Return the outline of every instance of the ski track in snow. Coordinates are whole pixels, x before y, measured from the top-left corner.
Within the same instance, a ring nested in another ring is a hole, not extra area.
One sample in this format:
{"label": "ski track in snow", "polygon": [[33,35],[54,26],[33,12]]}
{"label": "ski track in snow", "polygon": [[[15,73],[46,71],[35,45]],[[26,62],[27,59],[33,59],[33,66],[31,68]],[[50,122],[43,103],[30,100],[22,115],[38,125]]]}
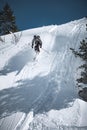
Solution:
{"label": "ski track in snow", "polygon": [[[87,129],[83,126],[87,126],[85,119],[84,121],[84,116],[87,120],[87,114],[85,115],[87,104],[83,102],[78,99],[77,92],[75,85],[75,75],[76,69],[81,62],[80,60],[76,60],[70,50],[70,47],[77,49],[79,46],[81,39],[86,35],[84,30],[86,21],[86,19],[83,19],[66,24],[58,26],[56,25],[23,31],[20,39],[17,45],[12,44],[12,35],[7,35],[5,39],[6,43],[1,43],[0,48],[0,53],[1,57],[0,62],[0,81],[1,85],[0,92],[0,110],[1,108],[0,117],[1,117],[0,122],[0,129],[3,130],[41,130],[51,129],[57,130],[61,130],[62,128],[65,130],[70,129],[70,130],[82,128],[82,130],[86,130]],[[43,48],[38,56],[37,54],[35,61],[33,59],[35,56],[34,50],[31,49],[31,44],[32,38],[35,33],[40,35],[43,42]],[[73,105],[70,107],[68,107],[68,104],[73,101]],[[66,115],[69,111],[70,115]]]}

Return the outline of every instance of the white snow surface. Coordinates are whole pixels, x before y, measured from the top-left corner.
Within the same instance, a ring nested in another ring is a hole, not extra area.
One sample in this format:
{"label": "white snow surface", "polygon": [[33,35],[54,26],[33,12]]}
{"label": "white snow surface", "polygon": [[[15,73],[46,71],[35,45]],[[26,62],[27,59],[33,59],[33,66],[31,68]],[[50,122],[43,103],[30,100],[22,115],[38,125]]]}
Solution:
{"label": "white snow surface", "polygon": [[[85,24],[87,24],[87,19],[83,17],[83,19],[72,21],[68,23],[61,25],[52,25],[44,27],[27,30],[22,31],[22,35],[17,43],[14,42],[13,34],[5,35],[0,38],[5,39],[5,42],[0,41],[0,130],[48,130],[46,129],[53,130],[59,130],[63,129],[65,130],[69,129],[71,130],[75,129],[80,129],[87,130],[87,102],[81,100],[78,96],[78,90],[75,85],[79,73],[78,66],[82,63],[81,59],[75,57],[70,49],[71,48],[78,50],[81,40],[85,38],[86,36]],[[43,48],[42,48],[40,53],[36,57],[35,51],[31,48],[31,44],[33,37],[36,34],[40,35],[43,44]],[[21,33],[19,32],[14,34],[18,37]],[[33,61],[34,56],[37,58]]]}

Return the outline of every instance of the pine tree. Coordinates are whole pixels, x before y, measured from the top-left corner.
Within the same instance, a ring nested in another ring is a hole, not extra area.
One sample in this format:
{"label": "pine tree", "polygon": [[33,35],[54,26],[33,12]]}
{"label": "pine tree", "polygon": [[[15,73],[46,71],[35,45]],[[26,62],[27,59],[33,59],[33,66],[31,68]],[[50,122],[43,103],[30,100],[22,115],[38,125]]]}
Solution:
{"label": "pine tree", "polygon": [[80,83],[87,84],[87,42],[84,40],[83,39],[81,43],[80,41],[80,45],[78,55],[84,62],[84,64],[78,68],[82,68],[83,70],[81,73],[81,78],[77,79],[78,83]]}
{"label": "pine tree", "polygon": [[7,2],[6,4],[3,8],[3,10],[1,10],[0,15],[0,35],[2,35],[10,33],[11,32],[9,31],[14,32],[18,31],[18,29],[16,25],[15,19],[15,15],[14,17],[13,12]]}
{"label": "pine tree", "polygon": [[[83,70],[81,73],[81,78],[77,79],[78,83],[80,83],[87,84],[87,40],[85,39],[86,40],[83,39],[80,43],[79,52],[78,50],[77,54],[84,62],[85,63],[81,66],[79,67],[84,69]],[[87,29],[87,23],[86,25],[86,31]]]}
{"label": "pine tree", "polygon": [[[87,84],[87,38],[86,38],[84,39],[80,42],[80,44],[79,51],[76,51],[72,48],[70,48],[76,57],[80,57],[83,61],[84,64],[79,67],[79,69],[82,69],[81,74],[79,79],[77,79],[77,83],[78,87],[81,87],[83,89],[78,92],[79,96],[83,98],[83,100],[87,101],[87,86],[86,88]],[[87,23],[86,25],[86,32],[87,30]],[[86,87],[83,87],[84,86]]]}

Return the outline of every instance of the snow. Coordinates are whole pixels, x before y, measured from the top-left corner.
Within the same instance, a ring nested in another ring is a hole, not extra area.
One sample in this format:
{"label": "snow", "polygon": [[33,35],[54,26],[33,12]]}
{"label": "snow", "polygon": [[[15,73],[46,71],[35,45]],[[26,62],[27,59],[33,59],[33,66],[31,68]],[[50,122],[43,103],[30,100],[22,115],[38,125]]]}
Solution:
{"label": "snow", "polygon": [[0,90],[9,88],[10,86],[11,88],[14,81],[16,73],[17,72],[13,72],[11,73],[10,73],[6,75],[0,76],[0,83],[1,85]]}
{"label": "snow", "polygon": [[[57,128],[59,126],[66,126],[68,128],[69,126],[73,127],[71,126],[79,126],[79,127],[83,126],[87,126],[87,112],[86,114],[87,107],[87,103],[86,103],[83,101],[79,99],[76,99],[73,103],[71,107],[65,108],[58,111],[59,110],[52,110],[44,114],[40,114],[36,115],[32,123],[31,124],[32,128],[31,126],[31,130],[35,129],[34,128],[34,125],[36,125],[36,129],[38,129],[38,126],[40,129],[44,129],[41,127],[44,126],[47,128],[51,127],[52,128]],[[85,116],[84,114],[85,111]]]}
{"label": "snow", "polygon": [[5,129],[12,130],[16,130],[19,125],[20,123],[21,125],[21,123],[24,119],[25,118],[25,114],[20,112],[16,112],[18,113],[15,113],[11,115],[1,119],[0,122],[0,129],[3,130],[7,130]]}
{"label": "snow", "polygon": [[87,111],[86,113],[87,107],[87,103],[81,100],[79,103],[80,104],[81,114],[80,112],[81,116],[80,114],[80,120],[79,125],[82,126],[87,126]]}
{"label": "snow", "polygon": [[[85,25],[87,23],[87,19],[83,17],[83,19],[72,21],[68,23],[61,25],[54,25],[22,31],[22,32],[15,33],[19,41],[15,42],[14,34],[5,35],[0,38],[5,39],[5,43],[0,41],[0,130],[29,130],[54,129],[61,130],[62,128],[67,129],[77,129],[81,128],[85,130],[87,127],[87,112],[86,114],[87,107],[87,103],[78,98],[78,91],[75,86],[76,80],[80,72],[77,69],[82,62],[79,58],[77,59],[75,58],[70,49],[71,48],[78,49],[81,40],[86,36]],[[35,52],[31,47],[31,42],[34,34],[39,34],[43,43],[43,47],[41,50],[40,54],[36,56]],[[37,58],[34,60],[35,56]]]}
{"label": "snow", "polygon": [[23,130],[28,130],[29,126],[29,125],[33,120],[33,111],[31,111],[27,116],[20,129]]}

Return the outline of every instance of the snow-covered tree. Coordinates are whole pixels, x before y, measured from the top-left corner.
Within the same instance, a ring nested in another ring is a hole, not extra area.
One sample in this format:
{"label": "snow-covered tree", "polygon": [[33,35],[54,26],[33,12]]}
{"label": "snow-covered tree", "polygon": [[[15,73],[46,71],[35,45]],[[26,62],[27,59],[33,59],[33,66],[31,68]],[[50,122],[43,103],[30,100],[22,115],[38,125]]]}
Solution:
{"label": "snow-covered tree", "polygon": [[[80,43],[80,46],[78,51],[76,51],[72,48],[70,48],[76,57],[80,57],[83,61],[83,65],[79,66],[79,69],[82,69],[81,73],[80,78],[77,79],[77,83],[78,87],[82,88],[83,89],[79,91],[79,96],[82,97],[86,102],[87,100],[87,86],[86,88],[87,84],[87,38],[83,39]],[[87,23],[86,25],[86,32],[87,30]],[[83,87],[84,86],[86,87]]]}
{"label": "snow-covered tree", "polygon": [[[80,43],[80,46],[78,51],[76,51],[72,48],[70,48],[76,57],[80,57],[83,61],[84,64],[79,67],[81,69],[82,68],[81,76],[78,80],[77,78],[78,85],[80,83],[87,84],[87,38],[83,39]],[[86,25],[86,32],[87,30],[87,23]]]}
{"label": "snow-covered tree", "polygon": [[13,12],[8,4],[9,3],[6,3],[2,10],[0,12],[0,35],[2,35],[10,33],[10,32],[14,32],[18,31],[18,29],[16,25],[15,19],[15,15],[14,17]]}

